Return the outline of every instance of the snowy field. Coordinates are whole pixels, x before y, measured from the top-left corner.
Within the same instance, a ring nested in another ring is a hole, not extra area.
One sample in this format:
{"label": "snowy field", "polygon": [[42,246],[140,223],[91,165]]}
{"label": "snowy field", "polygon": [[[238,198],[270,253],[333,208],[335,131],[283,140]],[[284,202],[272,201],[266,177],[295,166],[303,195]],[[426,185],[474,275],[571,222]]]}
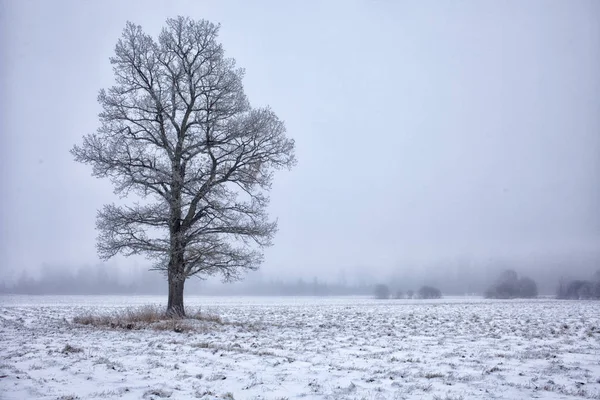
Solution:
{"label": "snowy field", "polygon": [[41,296],[0,296],[0,399],[214,399],[531,399],[600,399],[600,302],[542,300],[528,301],[495,301],[455,298],[431,301],[399,300],[380,301],[364,298],[305,298],[187,297],[187,305],[222,317],[224,323],[193,321],[194,331],[183,332],[144,330],[114,330],[73,324],[72,317],[92,311],[104,313],[127,307],[165,303],[165,297]]}

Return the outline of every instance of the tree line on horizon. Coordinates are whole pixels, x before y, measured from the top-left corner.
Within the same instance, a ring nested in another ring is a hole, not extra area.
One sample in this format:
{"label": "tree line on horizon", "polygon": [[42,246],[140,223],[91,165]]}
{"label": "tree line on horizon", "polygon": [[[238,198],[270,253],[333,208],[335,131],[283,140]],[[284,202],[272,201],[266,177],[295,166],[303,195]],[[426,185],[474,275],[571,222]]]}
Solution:
{"label": "tree line on horizon", "polygon": [[[483,297],[490,299],[516,299],[520,298],[524,299],[537,298],[539,294],[537,284],[532,278],[524,276],[519,276],[517,272],[511,269],[502,272],[493,284],[483,292]],[[579,279],[569,280],[562,278],[558,285],[555,297],[559,299],[584,300],[600,300],[600,269],[594,274],[590,280],[581,280]],[[405,292],[398,288],[393,296],[388,285],[380,283],[374,286],[373,294],[376,299],[438,299],[442,297],[442,293],[438,288],[426,285],[423,286],[415,293],[412,289]]]}
{"label": "tree line on horizon", "polygon": [[[124,295],[131,294],[164,295],[166,290],[162,276],[151,271],[139,272],[129,282],[119,279],[116,268],[100,265],[72,270],[46,266],[41,272],[40,277],[36,278],[24,273],[13,283],[0,282],[0,293],[16,294],[79,295]],[[192,281],[188,287],[190,295],[255,295],[278,296],[339,296],[354,295],[401,299],[422,298],[436,298],[437,294],[435,289],[446,295],[465,295],[452,289],[454,284],[439,287],[429,284],[420,287],[424,291],[405,289],[397,283],[386,284],[375,284],[366,280],[355,283],[339,282],[332,283],[315,277],[309,281],[301,278],[288,280],[256,278],[230,285],[215,285],[199,280]],[[513,270],[506,270],[486,289],[482,289],[468,294],[494,298],[532,298],[538,295],[536,282],[531,278],[519,275]],[[587,279],[560,279],[555,294],[558,299],[600,299],[600,270]],[[415,280],[410,280],[404,288],[412,286]]]}

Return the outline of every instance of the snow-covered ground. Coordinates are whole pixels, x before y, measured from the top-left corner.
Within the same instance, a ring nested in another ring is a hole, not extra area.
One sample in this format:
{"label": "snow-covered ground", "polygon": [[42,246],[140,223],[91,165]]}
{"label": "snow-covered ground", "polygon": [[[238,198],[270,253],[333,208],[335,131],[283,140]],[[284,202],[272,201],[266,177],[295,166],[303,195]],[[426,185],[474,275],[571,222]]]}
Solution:
{"label": "snow-covered ground", "polygon": [[253,298],[187,297],[187,305],[223,317],[224,324],[193,320],[195,331],[185,332],[142,330],[134,331],[80,326],[72,322],[73,317],[88,312],[108,313],[117,309],[147,304],[162,304],[166,299],[159,297],[47,296],[0,296],[0,399],[109,399],[210,398],[241,399],[524,399],[536,398],[551,399],[600,398],[600,302],[540,300],[528,301],[490,301],[479,299],[454,298],[431,301],[407,300],[380,301],[366,298]]}

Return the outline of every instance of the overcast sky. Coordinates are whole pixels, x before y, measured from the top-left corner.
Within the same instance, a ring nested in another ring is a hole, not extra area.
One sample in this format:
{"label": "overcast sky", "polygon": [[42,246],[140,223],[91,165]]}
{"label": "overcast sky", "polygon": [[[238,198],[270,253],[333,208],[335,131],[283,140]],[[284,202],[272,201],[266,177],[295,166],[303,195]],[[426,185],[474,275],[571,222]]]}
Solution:
{"label": "overcast sky", "polygon": [[[1,223],[0,272],[4,277],[38,269],[43,263],[73,267],[98,263],[95,247],[95,214],[102,204],[115,201],[109,182],[92,179],[90,167],[74,163],[68,149],[98,127],[96,93],[114,82],[109,58],[127,20],[140,24],[146,32],[157,35],[167,18],[182,15],[222,23],[220,38],[228,55],[246,69],[245,90],[253,106],[269,105],[286,123],[289,135],[296,140],[298,164],[291,172],[278,172],[272,191],[270,213],[280,221],[274,247],[267,250],[263,273],[279,276],[335,275],[342,269],[362,267],[389,269],[461,257],[479,260],[501,257],[518,258],[600,254],[600,0],[464,1],[238,1],[48,1],[0,0],[0,103]],[[144,264],[143,260],[116,259],[117,265]]]}

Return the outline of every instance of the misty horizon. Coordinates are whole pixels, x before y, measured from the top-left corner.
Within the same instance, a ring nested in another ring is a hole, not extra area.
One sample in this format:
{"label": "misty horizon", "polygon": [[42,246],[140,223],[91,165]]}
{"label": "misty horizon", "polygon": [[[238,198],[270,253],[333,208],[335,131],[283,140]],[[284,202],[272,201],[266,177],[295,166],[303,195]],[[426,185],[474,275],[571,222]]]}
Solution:
{"label": "misty horizon", "polygon": [[[445,296],[468,295],[482,295],[498,278],[501,273],[507,270],[515,270],[519,275],[533,278],[540,291],[540,295],[549,296],[555,295],[558,287],[563,282],[574,280],[587,280],[600,271],[594,259],[557,260],[541,265],[512,262],[508,260],[493,260],[484,265],[472,265],[468,260],[460,259],[424,268],[406,268],[393,270],[386,273],[373,273],[368,269],[340,269],[334,278],[318,276],[277,277],[266,275],[260,270],[248,273],[243,281],[224,283],[216,276],[205,279],[190,278],[186,285],[186,292],[190,295],[261,295],[274,296],[315,295],[319,296],[344,295],[372,295],[374,286],[378,284],[385,284],[395,291],[415,291],[422,286],[429,285],[439,288]],[[22,273],[17,279],[0,281],[0,293],[21,294],[143,294],[165,295],[166,290],[164,273],[140,268],[123,269],[114,265],[98,264],[93,266],[85,266],[75,269],[46,265],[35,274]]]}

